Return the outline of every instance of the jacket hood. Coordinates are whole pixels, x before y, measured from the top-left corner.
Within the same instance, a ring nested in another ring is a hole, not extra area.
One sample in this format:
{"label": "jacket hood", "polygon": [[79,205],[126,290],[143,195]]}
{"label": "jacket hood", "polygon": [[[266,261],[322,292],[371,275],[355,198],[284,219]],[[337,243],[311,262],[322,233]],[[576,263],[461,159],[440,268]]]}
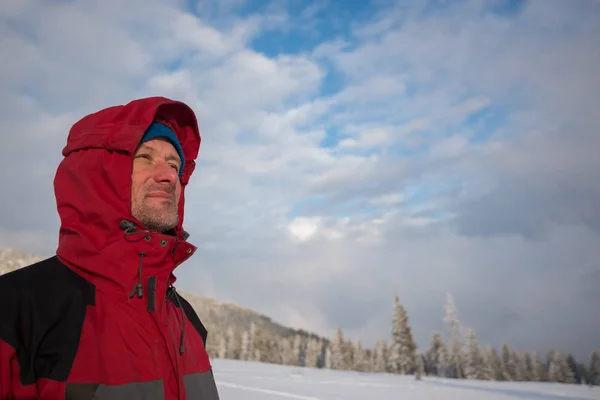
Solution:
{"label": "jacket hood", "polygon": [[[61,221],[57,254],[62,261],[102,289],[114,289],[130,291],[137,281],[142,281],[141,257],[144,265],[143,275],[156,277],[165,286],[174,282],[173,270],[195,252],[196,247],[186,242],[187,234],[183,228],[184,219],[185,189],[195,168],[195,161],[199,152],[201,138],[194,111],[184,103],[161,97],[151,97],[135,100],[125,105],[110,107],[84,117],[73,125],[62,153],[64,157],[57,170],[54,185],[58,213]],[[150,231],[131,214],[131,178],[133,166],[133,156],[146,130],[153,122],[160,122],[171,128],[179,140],[185,157],[185,162],[180,180],[182,188],[178,209],[179,219],[177,227],[169,235]]]}

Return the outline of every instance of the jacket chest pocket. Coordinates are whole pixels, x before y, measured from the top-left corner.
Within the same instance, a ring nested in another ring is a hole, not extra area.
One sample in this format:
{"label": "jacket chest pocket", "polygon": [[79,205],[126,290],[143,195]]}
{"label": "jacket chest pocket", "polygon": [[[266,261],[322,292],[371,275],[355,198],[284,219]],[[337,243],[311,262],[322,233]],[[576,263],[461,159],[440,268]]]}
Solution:
{"label": "jacket chest pocket", "polygon": [[108,385],[93,383],[66,383],[65,400],[159,400],[165,400],[163,380],[153,380],[155,381],[129,383],[120,385]]}

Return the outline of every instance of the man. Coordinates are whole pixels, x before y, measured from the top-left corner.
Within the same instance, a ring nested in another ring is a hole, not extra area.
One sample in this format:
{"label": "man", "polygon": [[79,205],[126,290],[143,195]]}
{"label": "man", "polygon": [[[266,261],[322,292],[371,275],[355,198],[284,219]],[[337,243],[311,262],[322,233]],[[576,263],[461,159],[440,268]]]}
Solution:
{"label": "man", "polygon": [[0,277],[0,399],[112,399],[190,399],[215,400],[219,398],[205,346],[207,332],[191,306],[173,288],[175,268],[191,257],[197,248],[187,242],[188,235],[182,228],[184,213],[184,190],[193,172],[201,141],[195,114],[186,104],[160,97],[135,100],[126,105],[108,108],[85,117],[72,127],[54,180],[55,193],[61,224],[56,256]]}

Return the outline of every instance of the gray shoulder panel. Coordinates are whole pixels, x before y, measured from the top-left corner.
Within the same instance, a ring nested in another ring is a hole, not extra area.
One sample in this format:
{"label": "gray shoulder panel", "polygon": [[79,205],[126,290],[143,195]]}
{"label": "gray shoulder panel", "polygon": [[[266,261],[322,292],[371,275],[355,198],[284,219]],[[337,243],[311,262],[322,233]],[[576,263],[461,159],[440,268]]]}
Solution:
{"label": "gray shoulder panel", "polygon": [[208,372],[189,374],[184,376],[184,381],[186,393],[186,399],[203,400],[219,400],[219,397],[212,370],[206,371]]}

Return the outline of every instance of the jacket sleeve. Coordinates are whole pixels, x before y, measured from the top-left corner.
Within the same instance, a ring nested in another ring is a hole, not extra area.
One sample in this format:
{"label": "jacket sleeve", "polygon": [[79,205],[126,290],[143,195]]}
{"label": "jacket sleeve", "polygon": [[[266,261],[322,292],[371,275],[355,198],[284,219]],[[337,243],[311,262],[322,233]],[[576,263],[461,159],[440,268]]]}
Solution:
{"label": "jacket sleeve", "polygon": [[23,385],[21,381],[20,372],[20,367],[17,353],[13,346],[0,338],[0,400],[34,399],[38,397],[37,384],[27,385]]}
{"label": "jacket sleeve", "polygon": [[14,277],[19,277],[16,270],[14,273],[0,276],[0,400],[28,400],[33,399],[40,400],[44,399],[61,400],[65,397],[65,383],[44,378],[51,375],[52,365],[57,355],[50,346],[56,340],[42,324],[46,316],[45,310],[39,310],[29,296],[30,290],[22,288]]}
{"label": "jacket sleeve", "polygon": [[19,352],[9,343],[0,336],[0,400],[43,400],[45,399],[60,400],[65,398],[65,383],[50,379],[40,378],[34,378],[26,371],[30,370],[27,364],[35,363],[35,356],[28,356],[28,352],[23,349]]}

